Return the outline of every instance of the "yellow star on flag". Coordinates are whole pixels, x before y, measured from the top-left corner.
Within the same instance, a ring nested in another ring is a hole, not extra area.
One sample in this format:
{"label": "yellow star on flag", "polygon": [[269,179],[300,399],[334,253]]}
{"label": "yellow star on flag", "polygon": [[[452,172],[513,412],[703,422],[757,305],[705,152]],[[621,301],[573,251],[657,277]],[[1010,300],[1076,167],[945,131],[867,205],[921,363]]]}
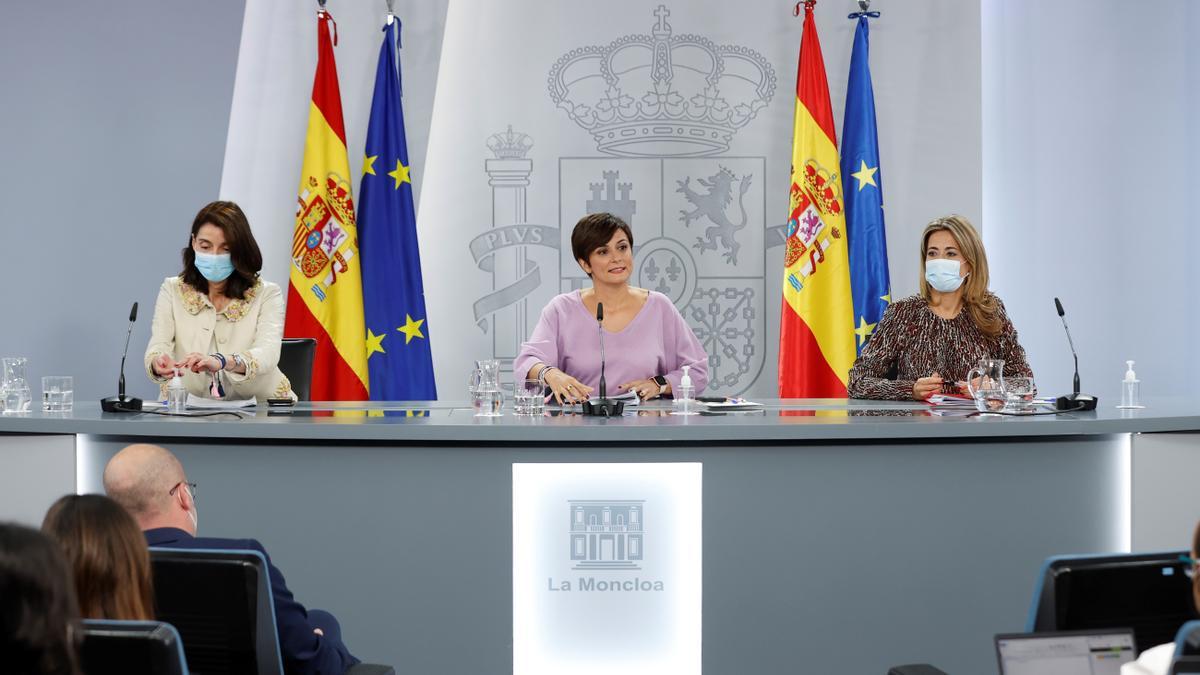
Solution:
{"label": "yellow star on flag", "polygon": [[363,175],[377,175],[373,167],[374,162],[379,156],[367,156],[364,152],[363,170],[362,168]]}
{"label": "yellow star on flag", "polygon": [[396,161],[396,169],[387,174],[395,179],[395,189],[398,189],[402,183],[411,183],[409,175],[409,166],[404,166],[398,158]]}
{"label": "yellow star on flag", "polygon": [[877,324],[873,323],[868,323],[865,321],[865,317],[860,316],[859,326],[854,331],[858,338],[859,347],[870,337]]}
{"label": "yellow star on flag", "polygon": [[860,170],[851,174],[855,178],[858,180],[858,188],[860,192],[867,184],[878,187],[874,179],[874,175],[878,171],[878,167],[870,168],[866,165],[865,161],[860,159]]}
{"label": "yellow star on flag", "polygon": [[366,340],[366,344],[368,351],[367,355],[368,359],[375,353],[386,353],[381,344],[383,340],[387,335],[386,333],[379,335],[375,335],[368,327],[368,332]]}
{"label": "yellow star on flag", "polygon": [[892,302],[891,296],[889,290],[889,293],[884,296],[881,296],[880,299],[889,304]]}
{"label": "yellow star on flag", "polygon": [[406,345],[415,337],[424,338],[425,336],[421,333],[420,328],[424,321],[424,319],[414,321],[411,316],[406,313],[406,323],[403,327],[398,327],[397,331],[404,333],[406,336]]}

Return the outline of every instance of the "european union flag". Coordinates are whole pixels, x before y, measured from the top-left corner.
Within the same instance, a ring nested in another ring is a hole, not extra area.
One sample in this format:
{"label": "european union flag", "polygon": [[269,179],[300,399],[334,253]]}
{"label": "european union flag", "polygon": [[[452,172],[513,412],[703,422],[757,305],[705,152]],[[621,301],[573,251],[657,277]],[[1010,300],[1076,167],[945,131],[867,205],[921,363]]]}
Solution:
{"label": "european union flag", "polygon": [[399,19],[395,19],[384,27],[365,149],[358,215],[358,226],[368,358],[369,390],[371,400],[435,400],[436,395],[415,218],[415,212],[401,101],[400,77],[397,62]]}
{"label": "european union flag", "polygon": [[[882,187],[873,89],[868,60],[868,13],[857,13],[858,24],[855,34],[850,68],[844,119],[841,167],[845,196],[846,223],[857,348],[860,353],[891,300],[882,196]],[[878,12],[870,12],[870,16],[878,16]]]}

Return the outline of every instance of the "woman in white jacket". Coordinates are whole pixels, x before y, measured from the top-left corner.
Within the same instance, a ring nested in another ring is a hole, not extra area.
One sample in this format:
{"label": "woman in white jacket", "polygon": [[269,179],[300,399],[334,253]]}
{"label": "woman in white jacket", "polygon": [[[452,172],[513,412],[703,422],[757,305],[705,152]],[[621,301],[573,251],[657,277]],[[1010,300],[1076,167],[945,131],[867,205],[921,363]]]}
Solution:
{"label": "woman in white jacket", "polygon": [[144,359],[147,375],[165,389],[170,378],[179,370],[190,394],[209,398],[248,399],[295,398],[288,380],[277,367],[284,321],[284,303],[279,286],[261,279],[262,256],[243,211],[233,202],[215,201],[202,208],[194,219],[188,244],[182,251],[184,269],[179,275],[163,280],[156,303],[150,340]]}

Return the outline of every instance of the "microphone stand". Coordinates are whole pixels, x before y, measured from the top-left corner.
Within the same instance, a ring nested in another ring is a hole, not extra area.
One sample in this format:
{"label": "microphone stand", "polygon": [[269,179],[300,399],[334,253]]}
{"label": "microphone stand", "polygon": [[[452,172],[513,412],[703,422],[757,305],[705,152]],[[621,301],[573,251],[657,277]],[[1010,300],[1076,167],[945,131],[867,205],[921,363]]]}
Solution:
{"label": "microphone stand", "polygon": [[1098,398],[1092,395],[1080,393],[1080,379],[1077,353],[1073,344],[1073,340],[1065,318],[1065,312],[1059,299],[1055,297],[1056,310],[1062,322],[1074,360],[1073,393],[1056,399],[1056,410],[1061,411],[1083,411],[1094,410],[1097,406]]}
{"label": "microphone stand", "polygon": [[101,400],[102,411],[118,413],[125,412],[141,412],[144,402],[139,398],[126,396],[126,384],[124,370],[132,329],[137,316],[138,305],[135,301],[131,310],[125,345],[121,362],[117,396],[107,397]]}
{"label": "microphone stand", "polygon": [[624,402],[608,399],[607,394],[605,372],[605,366],[606,360],[604,342],[604,333],[602,324],[603,318],[603,304],[598,302],[597,307],[597,316],[601,361],[601,370],[599,382],[599,400],[593,403],[589,400],[582,403],[583,415],[610,417],[623,415]]}

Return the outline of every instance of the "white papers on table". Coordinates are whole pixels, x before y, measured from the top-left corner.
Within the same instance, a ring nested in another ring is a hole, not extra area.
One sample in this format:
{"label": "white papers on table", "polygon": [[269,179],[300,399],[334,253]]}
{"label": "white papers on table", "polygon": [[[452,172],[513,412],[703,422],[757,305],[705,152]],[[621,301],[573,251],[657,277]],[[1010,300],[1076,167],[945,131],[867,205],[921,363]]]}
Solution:
{"label": "white papers on table", "polygon": [[[640,404],[640,400],[635,391],[630,390],[618,395],[608,395],[609,400],[623,402],[626,408],[639,405]],[[593,397],[589,400],[592,404],[596,404],[601,400],[597,397]]]}
{"label": "white papers on table", "polygon": [[763,404],[739,398],[735,398],[717,402],[699,402],[710,411],[741,411],[758,410],[763,408]]}
{"label": "white papers on table", "polygon": [[973,398],[967,397],[949,395],[935,394],[926,400],[929,404],[938,408],[949,409],[965,409],[976,410]]}
{"label": "white papers on table", "polygon": [[188,409],[205,410],[233,410],[256,407],[258,403],[256,398],[230,400],[232,399],[213,399],[196,396],[189,393],[186,405]]}

